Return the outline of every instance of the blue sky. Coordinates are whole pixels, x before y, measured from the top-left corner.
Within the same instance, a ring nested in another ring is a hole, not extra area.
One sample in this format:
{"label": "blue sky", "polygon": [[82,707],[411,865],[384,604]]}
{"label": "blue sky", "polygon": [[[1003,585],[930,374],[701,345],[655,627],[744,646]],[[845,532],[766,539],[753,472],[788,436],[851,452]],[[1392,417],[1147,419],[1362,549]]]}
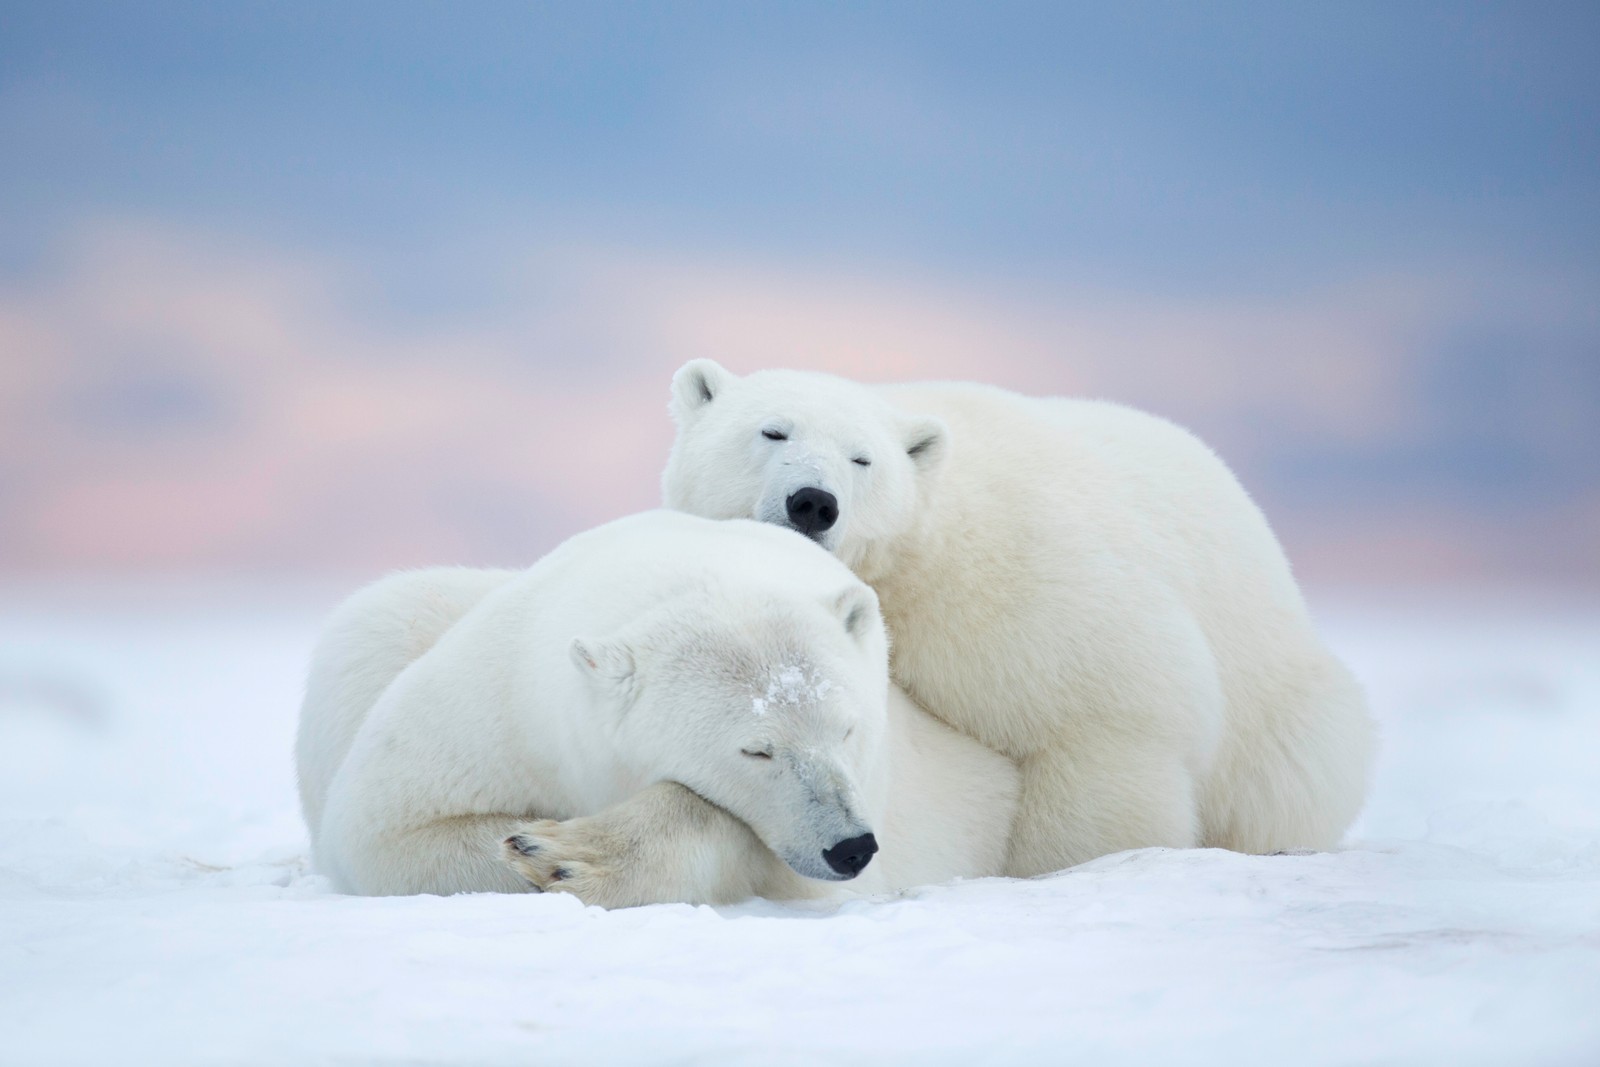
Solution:
{"label": "blue sky", "polygon": [[[519,274],[520,257],[575,245],[830,273],[1013,295],[1044,320],[1102,300],[1154,321],[1209,308],[1205,322],[1270,321],[1314,303],[1318,322],[1366,322],[1387,293],[1450,291],[1416,326],[1393,325],[1364,355],[1329,343],[1313,358],[1285,344],[1280,359],[1380,363],[1407,416],[1380,433],[1330,432],[1305,424],[1305,396],[1255,396],[1271,353],[1240,370],[1235,403],[1187,403],[1134,354],[1084,371],[1065,347],[1057,374],[1026,378],[1042,389],[1088,383],[1180,418],[1233,449],[1266,503],[1305,515],[1429,503],[1490,518],[1507,507],[1588,514],[1600,487],[1600,90],[1600,8],[1592,4],[626,5],[10,3],[0,9],[0,273],[28,316],[64,276],[87,272],[84,234],[126,225],[193,235],[256,255],[339,263],[330,293],[354,320],[421,331],[502,322],[565,297]],[[527,361],[577,377],[631,364],[578,325],[558,353],[530,326]],[[199,387],[158,384],[116,394],[134,405]],[[1199,350],[1179,371],[1200,385],[1214,374]],[[83,365],[152,358],[115,345]],[[12,486],[45,477],[13,459]],[[782,339],[751,338],[754,362]],[[163,367],[166,383],[195,371]]]}
{"label": "blue sky", "polygon": [[1600,265],[1600,80],[1594,73],[1600,12],[1593,4],[823,5],[69,4],[8,5],[0,37],[8,224],[26,232],[90,206],[179,212],[368,241],[437,235],[507,210],[541,224],[600,226],[721,240],[1066,274],[1095,273],[1185,289],[1267,285],[1357,259],[1492,254],[1593,271]]}

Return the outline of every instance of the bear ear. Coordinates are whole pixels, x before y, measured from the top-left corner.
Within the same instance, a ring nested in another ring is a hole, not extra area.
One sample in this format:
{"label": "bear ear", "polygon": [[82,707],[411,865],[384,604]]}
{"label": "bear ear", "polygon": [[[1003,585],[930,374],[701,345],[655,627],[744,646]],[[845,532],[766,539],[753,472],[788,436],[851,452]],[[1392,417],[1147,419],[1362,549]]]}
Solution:
{"label": "bear ear", "polygon": [[621,641],[602,641],[575,637],[569,647],[569,654],[580,671],[594,683],[625,696],[631,692],[634,683],[635,661],[631,649]]}
{"label": "bear ear", "polygon": [[941,463],[948,448],[950,431],[946,423],[936,416],[912,416],[902,423],[902,439],[907,453],[920,470],[927,471],[935,468]]}
{"label": "bear ear", "polygon": [[863,584],[853,584],[831,598],[829,607],[849,635],[859,641],[869,634],[874,625],[881,626],[878,597],[871,588]]}
{"label": "bear ear", "polygon": [[672,394],[670,409],[675,420],[681,421],[707,405],[736,377],[714,361],[707,359],[696,359],[687,363],[676,372],[672,380]]}

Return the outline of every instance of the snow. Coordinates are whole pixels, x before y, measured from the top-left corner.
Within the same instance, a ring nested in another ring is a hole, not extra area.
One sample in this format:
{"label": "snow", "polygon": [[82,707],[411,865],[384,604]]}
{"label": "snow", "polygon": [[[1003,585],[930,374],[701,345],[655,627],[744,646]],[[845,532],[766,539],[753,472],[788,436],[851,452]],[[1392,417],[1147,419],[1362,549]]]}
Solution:
{"label": "snow", "polygon": [[762,718],[774,706],[796,707],[813,704],[823,699],[833,684],[828,679],[818,679],[813,684],[805,669],[797,665],[785,665],[773,671],[764,695],[752,698],[752,714]]}
{"label": "snow", "polygon": [[237,593],[225,598],[73,595],[32,588],[0,603],[0,1063],[816,1063],[1600,1063],[1600,612],[1491,606],[1341,606],[1325,613],[1329,636],[1367,682],[1386,738],[1370,806],[1342,852],[1256,858],[1215,851],[1139,850],[1035,881],[979,880],[827,908],[756,902],[725,908],[666,906],[605,913],[561,895],[370,899],[339,897],[307,869],[289,756],[301,676],[318,615],[292,596]]}

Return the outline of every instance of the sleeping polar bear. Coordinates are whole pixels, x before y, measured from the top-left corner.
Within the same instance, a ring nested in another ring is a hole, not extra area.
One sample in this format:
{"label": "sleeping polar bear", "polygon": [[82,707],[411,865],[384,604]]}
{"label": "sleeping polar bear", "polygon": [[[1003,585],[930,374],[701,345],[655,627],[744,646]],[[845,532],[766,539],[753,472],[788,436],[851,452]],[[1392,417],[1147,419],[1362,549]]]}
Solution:
{"label": "sleeping polar bear", "polygon": [[874,594],[837,561],[792,532],[756,523],[718,523],[666,511],[621,520],[572,538],[526,572],[443,569],[397,574],[359,592],[335,612],[313,658],[297,743],[300,795],[318,866],[343,891],[366,894],[554,889],[603,906],[821,896],[844,880],[863,893],[1001,871],[1017,790],[1015,765],[925,715],[888,683],[886,637]]}
{"label": "sleeping polar bear", "polygon": [[1020,763],[1023,784],[1007,872],[1031,876],[1132,847],[1206,845],[1257,853],[1335,846],[1363,803],[1374,731],[1356,682],[1319,640],[1280,547],[1260,512],[1221,461],[1193,436],[1161,419],[1105,402],[1029,398],[987,386],[955,384],[874,388],[821,374],[768,370],[740,378],[708,360],[695,360],[674,376],[670,409],[679,430],[662,480],[666,506],[716,519],[750,518],[795,528],[827,548],[877,591],[893,640],[893,677],[927,711]]}

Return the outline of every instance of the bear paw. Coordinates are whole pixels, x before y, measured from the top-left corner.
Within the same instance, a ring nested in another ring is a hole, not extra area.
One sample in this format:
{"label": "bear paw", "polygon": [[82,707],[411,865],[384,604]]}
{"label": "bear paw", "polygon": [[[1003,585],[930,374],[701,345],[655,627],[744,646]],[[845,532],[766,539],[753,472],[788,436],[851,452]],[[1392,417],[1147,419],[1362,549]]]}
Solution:
{"label": "bear paw", "polygon": [[506,838],[502,846],[503,859],[539,892],[570,892],[585,903],[609,907],[627,906],[633,902],[623,898],[618,871],[616,842],[609,840],[609,835],[592,833],[583,825],[587,820],[576,819],[566,821],[544,820],[528,823],[521,831]]}

